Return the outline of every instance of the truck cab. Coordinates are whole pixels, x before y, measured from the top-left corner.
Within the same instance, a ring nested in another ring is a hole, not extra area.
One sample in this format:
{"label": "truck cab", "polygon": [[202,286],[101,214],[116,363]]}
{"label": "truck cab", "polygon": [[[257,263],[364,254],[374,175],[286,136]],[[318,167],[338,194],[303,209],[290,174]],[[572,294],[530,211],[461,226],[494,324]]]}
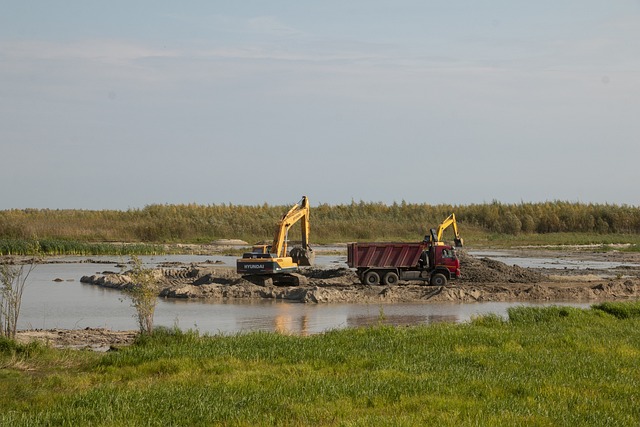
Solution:
{"label": "truck cab", "polygon": [[460,269],[460,262],[458,258],[456,250],[454,247],[446,245],[437,245],[435,246],[431,246],[427,252],[429,252],[429,260],[432,264],[434,271],[438,271],[446,275],[448,279],[451,278],[459,278],[461,274]]}

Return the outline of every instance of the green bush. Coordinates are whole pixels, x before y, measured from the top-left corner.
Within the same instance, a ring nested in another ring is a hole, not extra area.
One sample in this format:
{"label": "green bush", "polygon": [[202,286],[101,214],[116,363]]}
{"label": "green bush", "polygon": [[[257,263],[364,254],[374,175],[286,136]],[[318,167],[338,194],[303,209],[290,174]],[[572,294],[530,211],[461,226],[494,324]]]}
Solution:
{"label": "green bush", "polygon": [[12,354],[16,352],[18,346],[15,340],[2,336],[0,336],[0,354],[6,355],[7,354]]}
{"label": "green bush", "polygon": [[596,310],[600,310],[604,312],[612,315],[620,319],[640,318],[640,301],[633,302],[606,302],[598,304],[593,305],[592,308]]}
{"label": "green bush", "polygon": [[506,323],[505,319],[499,315],[492,313],[472,318],[471,323],[474,326],[479,326],[493,328],[507,324]]}
{"label": "green bush", "polygon": [[584,316],[584,310],[576,308],[564,306],[550,306],[542,307],[521,306],[517,307],[511,307],[507,309],[509,321],[514,324],[533,324],[547,322],[554,322],[561,319],[580,316]]}

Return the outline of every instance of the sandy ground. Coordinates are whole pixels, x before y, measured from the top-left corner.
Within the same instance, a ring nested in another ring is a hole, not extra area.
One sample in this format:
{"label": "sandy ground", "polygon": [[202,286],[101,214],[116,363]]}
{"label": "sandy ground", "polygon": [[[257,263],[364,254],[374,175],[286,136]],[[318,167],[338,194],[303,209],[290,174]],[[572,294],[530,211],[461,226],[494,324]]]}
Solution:
{"label": "sandy ground", "polygon": [[[240,277],[232,267],[212,265],[174,264],[154,271],[160,285],[159,292],[160,297],[221,300],[240,299],[277,299],[305,303],[367,302],[372,303],[435,302],[541,301],[578,302],[640,299],[640,267],[623,267],[616,263],[640,263],[640,254],[614,251],[599,253],[585,248],[562,251],[520,249],[509,252],[515,257],[569,259],[573,262],[606,261],[614,263],[611,269],[544,269],[524,268],[487,258],[470,256],[464,251],[460,251],[462,279],[449,282],[445,287],[425,286],[423,282],[402,282],[396,286],[370,286],[361,284],[353,270],[339,267],[325,268],[306,268],[301,271],[309,283],[304,286],[259,286]],[[21,331],[18,337],[19,341],[39,340],[55,347],[82,348],[104,351],[131,343],[135,337],[135,331],[124,332],[101,329],[71,330]],[[123,289],[130,285],[129,278],[124,274],[108,273],[82,277],[82,282],[105,287]]]}
{"label": "sandy ground", "polygon": [[84,329],[71,330],[61,329],[39,330],[28,330],[18,331],[16,339],[18,342],[25,343],[33,341],[39,341],[46,345],[56,348],[85,349],[102,352],[115,350],[119,347],[131,344],[137,335],[137,331],[114,331],[102,328],[88,328]]}

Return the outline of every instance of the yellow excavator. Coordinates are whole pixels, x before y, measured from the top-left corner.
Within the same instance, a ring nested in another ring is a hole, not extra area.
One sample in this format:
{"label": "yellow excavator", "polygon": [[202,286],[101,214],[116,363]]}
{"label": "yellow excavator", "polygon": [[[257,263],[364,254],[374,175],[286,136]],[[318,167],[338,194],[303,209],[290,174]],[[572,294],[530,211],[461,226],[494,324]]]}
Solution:
{"label": "yellow excavator", "polygon": [[[309,220],[310,212],[308,198],[304,195],[299,203],[294,205],[281,219],[277,224],[273,241],[270,245],[262,244],[253,246],[252,251],[243,254],[242,258],[237,260],[237,272],[251,282],[261,285],[275,284],[280,285],[303,285],[307,283],[305,276],[296,273],[300,266],[310,266],[314,264],[315,254],[309,245],[309,233],[310,229]],[[287,254],[288,242],[288,230],[300,220],[302,240],[301,247],[294,247]]]}
{"label": "yellow excavator", "polygon": [[454,243],[455,247],[463,247],[463,239],[461,238],[459,233],[455,215],[453,212],[452,214],[445,219],[438,227],[437,229],[430,229],[431,236],[426,236],[425,240],[430,242],[434,245],[440,246],[446,244],[442,241],[443,233],[449,226],[453,226],[454,236]]}

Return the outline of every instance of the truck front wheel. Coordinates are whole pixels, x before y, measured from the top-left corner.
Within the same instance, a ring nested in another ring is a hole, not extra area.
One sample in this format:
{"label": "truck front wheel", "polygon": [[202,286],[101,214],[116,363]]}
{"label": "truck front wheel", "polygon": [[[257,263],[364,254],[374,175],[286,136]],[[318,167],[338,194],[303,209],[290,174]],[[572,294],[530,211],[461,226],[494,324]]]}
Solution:
{"label": "truck front wheel", "polygon": [[430,285],[437,286],[446,286],[447,282],[447,278],[443,274],[439,273],[435,273],[437,274],[432,275],[430,281]]}
{"label": "truck front wheel", "polygon": [[379,274],[375,271],[368,271],[364,276],[364,283],[368,285],[379,285],[380,283],[380,278]]}
{"label": "truck front wheel", "polygon": [[384,275],[383,280],[383,284],[387,286],[391,286],[397,284],[399,280],[398,274],[394,272],[388,272]]}

